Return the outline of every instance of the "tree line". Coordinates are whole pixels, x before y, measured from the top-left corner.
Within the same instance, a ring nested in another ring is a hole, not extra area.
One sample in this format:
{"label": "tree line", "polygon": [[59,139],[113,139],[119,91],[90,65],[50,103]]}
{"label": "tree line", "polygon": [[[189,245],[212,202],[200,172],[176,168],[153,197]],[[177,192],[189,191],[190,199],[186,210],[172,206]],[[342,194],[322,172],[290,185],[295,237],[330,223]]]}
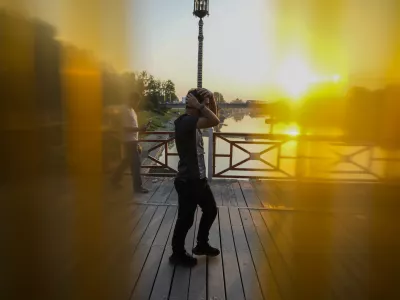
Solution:
{"label": "tree line", "polygon": [[143,109],[150,110],[159,110],[161,104],[169,102],[175,102],[179,101],[176,94],[175,85],[172,80],[168,80],[164,81],[157,79],[146,71],[136,73],[134,72],[128,72],[121,74],[110,70],[103,73],[103,79],[102,83],[103,87],[103,101],[105,106],[110,105],[116,105],[123,104],[131,92],[137,92],[142,98]]}

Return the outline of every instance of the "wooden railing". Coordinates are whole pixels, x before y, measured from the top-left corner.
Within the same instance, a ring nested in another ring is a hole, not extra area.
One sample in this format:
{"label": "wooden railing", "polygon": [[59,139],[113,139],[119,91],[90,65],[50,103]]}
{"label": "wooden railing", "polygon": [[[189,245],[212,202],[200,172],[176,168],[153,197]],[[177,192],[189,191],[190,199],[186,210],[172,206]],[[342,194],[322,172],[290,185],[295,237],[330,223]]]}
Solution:
{"label": "wooden railing", "polygon": [[[211,142],[208,149],[208,178],[248,178],[286,180],[350,181],[377,182],[388,180],[387,167],[391,163],[400,166],[400,157],[393,157],[380,147],[370,142],[355,141],[345,141],[342,137],[307,135],[296,136],[284,134],[226,133],[222,132],[216,133],[208,132]],[[177,170],[170,165],[170,157],[179,155],[175,152],[171,152],[167,144],[174,142],[174,132],[164,131],[162,132],[146,132],[147,135],[161,135],[166,137],[161,139],[147,138],[141,138],[139,142],[154,143],[148,150],[147,157],[151,163],[142,164],[142,168],[150,171],[142,174],[150,176],[175,176]],[[164,159],[157,158],[163,152]],[[221,143],[226,143],[226,147],[222,147]]]}
{"label": "wooden railing", "polygon": [[[387,151],[370,142],[354,141],[346,141],[341,137],[308,135],[296,136],[281,134],[226,133],[213,133],[213,177],[228,178],[249,178],[291,180],[356,181],[373,182],[388,180],[387,171],[388,163],[400,164],[400,157],[390,156]],[[222,151],[218,144],[222,141],[229,145],[228,153]],[[242,153],[240,159],[235,160],[234,150]],[[247,148],[254,145],[258,146],[257,150]],[[223,158],[229,162],[220,163]]]}
{"label": "wooden railing", "polygon": [[[178,171],[168,165],[170,155],[171,156],[178,156],[178,153],[169,151],[168,144],[174,140],[174,132],[170,131],[159,131],[155,132],[146,132],[142,135],[161,135],[166,137],[162,139],[152,139],[140,138],[138,142],[145,143],[156,143],[150,147],[147,151],[147,157],[153,164],[142,164],[141,168],[149,170],[141,175],[153,176],[159,176],[163,177],[168,176],[174,176]],[[156,156],[152,155],[155,150],[158,157],[164,152],[164,161],[160,161]],[[163,170],[163,172],[155,172],[152,170]]]}

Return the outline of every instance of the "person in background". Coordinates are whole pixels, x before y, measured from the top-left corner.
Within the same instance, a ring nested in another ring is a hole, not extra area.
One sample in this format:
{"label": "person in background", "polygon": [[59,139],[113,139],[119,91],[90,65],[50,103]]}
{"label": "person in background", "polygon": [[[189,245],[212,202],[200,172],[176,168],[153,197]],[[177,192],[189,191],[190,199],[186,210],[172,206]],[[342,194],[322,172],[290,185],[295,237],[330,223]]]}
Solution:
{"label": "person in background", "polygon": [[110,179],[112,183],[115,187],[120,187],[120,181],[125,170],[130,166],[133,182],[133,189],[135,193],[148,193],[149,191],[142,186],[142,181],[140,173],[141,162],[140,158],[141,148],[138,142],[138,133],[146,131],[149,124],[139,127],[137,115],[136,111],[138,110],[141,98],[138,93],[132,93],[129,99],[128,105],[124,106],[123,110],[121,114],[123,131],[122,135],[124,146],[124,157]]}
{"label": "person in background", "polygon": [[172,242],[172,248],[173,252],[169,259],[171,263],[178,264],[191,267],[197,264],[197,259],[185,251],[185,241],[188,231],[192,227],[197,206],[202,209],[202,215],[199,226],[197,237],[197,246],[192,250],[192,254],[199,255],[216,256],[220,254],[219,250],[210,246],[208,242],[209,232],[217,214],[217,207],[213,194],[207,181],[204,154],[204,149],[201,129],[217,126],[220,122],[217,116],[217,110],[215,101],[212,93],[206,89],[201,88],[189,90],[186,100],[186,113],[178,117],[175,122],[175,137],[177,150],[179,157],[178,172],[174,182],[175,187],[178,194],[178,216],[173,235]]}

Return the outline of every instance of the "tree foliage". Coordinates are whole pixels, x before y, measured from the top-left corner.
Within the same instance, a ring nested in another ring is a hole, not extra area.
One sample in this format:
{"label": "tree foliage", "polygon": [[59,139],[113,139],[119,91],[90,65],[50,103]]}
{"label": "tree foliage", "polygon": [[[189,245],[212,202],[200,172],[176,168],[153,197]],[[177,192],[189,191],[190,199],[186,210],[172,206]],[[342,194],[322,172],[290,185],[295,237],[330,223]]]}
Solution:
{"label": "tree foliage", "polygon": [[220,93],[216,91],[217,92],[212,93],[214,94],[214,98],[217,104],[223,103],[227,103],[226,102],[223,95]]}

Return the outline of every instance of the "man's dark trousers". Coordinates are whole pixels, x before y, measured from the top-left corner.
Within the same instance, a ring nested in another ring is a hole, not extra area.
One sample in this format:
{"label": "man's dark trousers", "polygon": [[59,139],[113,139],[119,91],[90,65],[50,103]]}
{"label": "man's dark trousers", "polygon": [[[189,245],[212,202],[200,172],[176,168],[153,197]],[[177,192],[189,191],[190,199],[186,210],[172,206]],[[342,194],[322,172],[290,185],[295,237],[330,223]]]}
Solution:
{"label": "man's dark trousers", "polygon": [[185,249],[185,239],[187,234],[193,223],[197,205],[199,205],[203,213],[200,221],[197,238],[198,244],[204,244],[208,243],[208,238],[210,229],[217,215],[217,209],[215,200],[212,192],[206,178],[202,179],[186,179],[176,178],[174,184],[178,194],[178,216],[172,240],[173,253],[182,253]]}

